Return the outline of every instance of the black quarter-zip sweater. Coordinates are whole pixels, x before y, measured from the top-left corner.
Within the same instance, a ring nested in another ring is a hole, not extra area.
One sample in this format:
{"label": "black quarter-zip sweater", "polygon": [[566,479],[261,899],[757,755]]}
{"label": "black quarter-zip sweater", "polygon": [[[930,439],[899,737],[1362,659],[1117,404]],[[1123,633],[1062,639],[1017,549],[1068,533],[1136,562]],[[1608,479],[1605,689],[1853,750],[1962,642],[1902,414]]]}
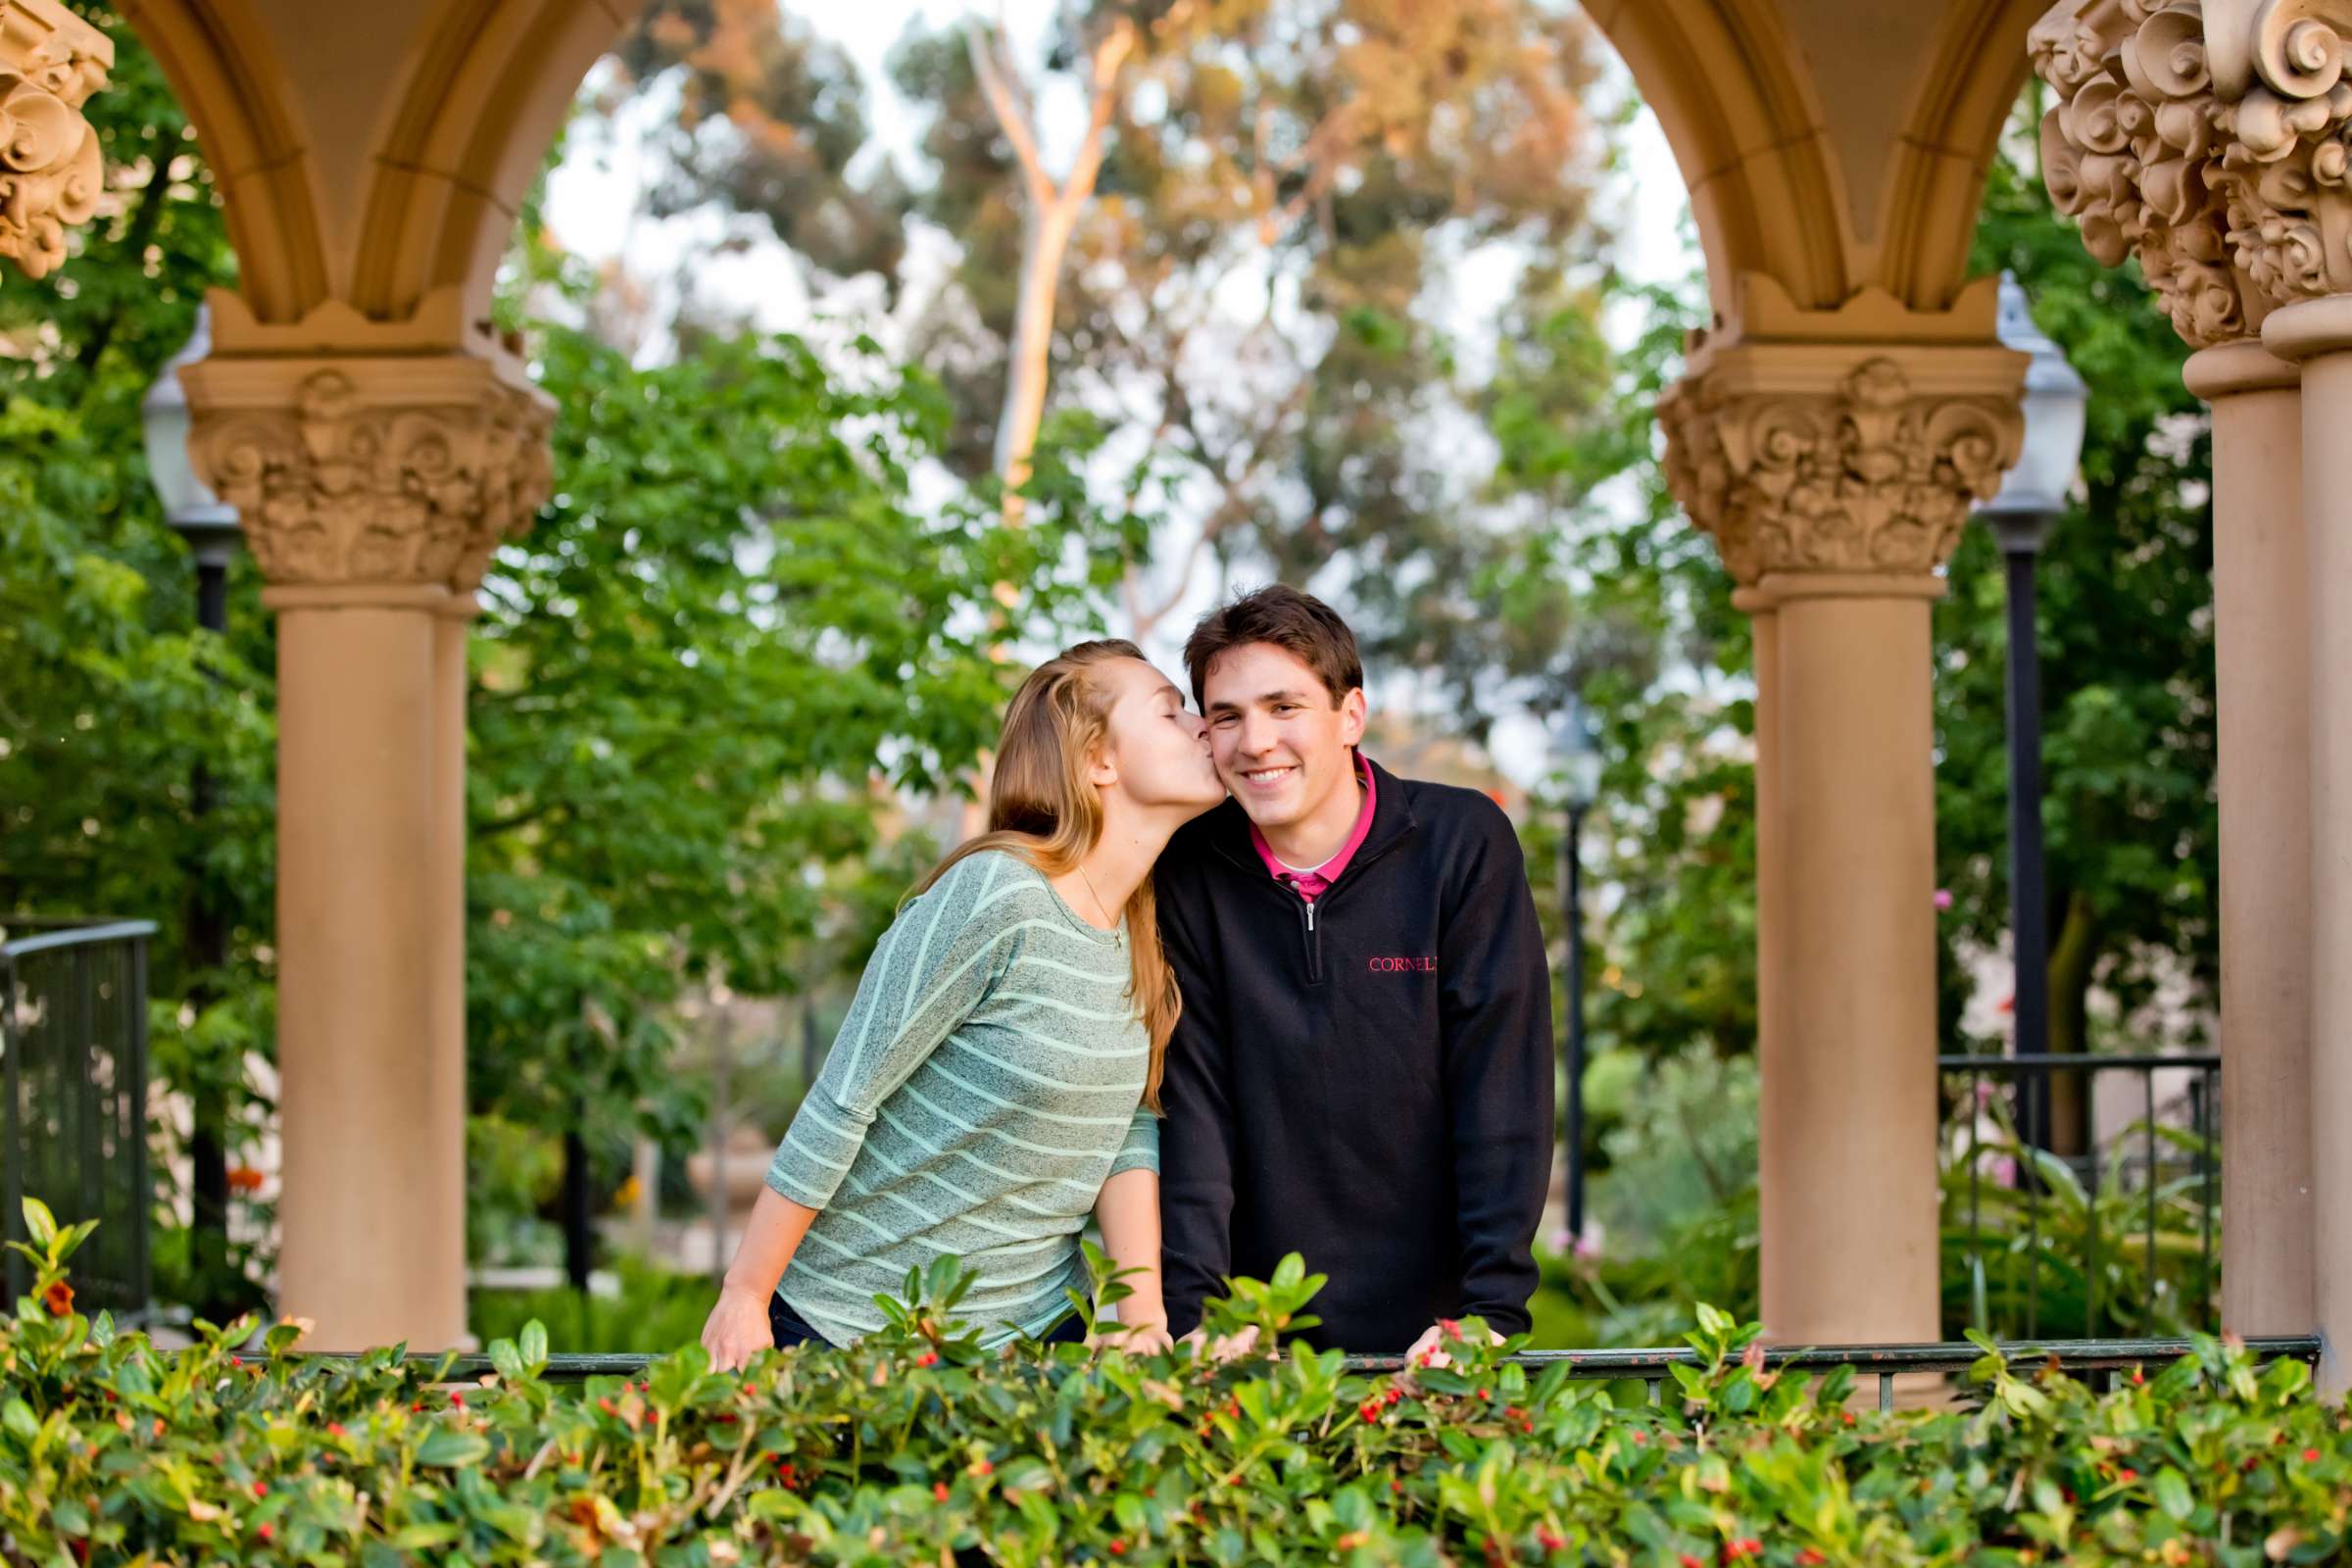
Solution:
{"label": "black quarter-zip sweater", "polygon": [[1553,1046],[1546,957],[1514,829],[1494,802],[1474,790],[1396,778],[1375,764],[1374,820],[1357,852],[1313,906],[1266,872],[1241,806],[1231,799],[1179,831],[1155,867],[1160,929],[1184,1001],[1165,1065],[1160,1152],[1165,1292],[1172,1332],[1187,1333],[1229,1276],[1265,1279],[1292,1250],[1330,1280],[1307,1310],[1323,1320],[1304,1340],[1356,1352],[1401,1351],[1439,1317],[1480,1316],[1504,1334],[1524,1331],[1538,1275],[1531,1249],[1548,1187],[1553,1132]]}

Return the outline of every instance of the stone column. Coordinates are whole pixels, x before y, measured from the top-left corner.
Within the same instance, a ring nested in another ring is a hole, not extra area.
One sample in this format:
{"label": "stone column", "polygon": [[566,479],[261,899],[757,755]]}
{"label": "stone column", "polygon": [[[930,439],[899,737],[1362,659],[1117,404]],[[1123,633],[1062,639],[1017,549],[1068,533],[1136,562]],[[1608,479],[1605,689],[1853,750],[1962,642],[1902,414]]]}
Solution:
{"label": "stone column", "polygon": [[92,218],[105,181],[97,134],[80,112],[90,97],[105,86],[114,58],[113,41],[58,0],[12,0],[0,5],[0,253],[30,278],[42,277],[66,262],[66,230]]}
{"label": "stone column", "polygon": [[430,1029],[424,1060],[430,1128],[437,1144],[427,1163],[425,1187],[416,1195],[417,1205],[433,1213],[438,1231],[461,1238],[458,1268],[465,1270],[466,1057],[466,913],[467,638],[477,611],[473,591],[454,588],[434,616],[430,693],[432,819],[428,849],[429,904],[434,915],[430,975]]}
{"label": "stone column", "polygon": [[2309,924],[2310,983],[2308,1102],[2303,1131],[2311,1153],[2311,1280],[2314,1315],[2324,1348],[2318,1382],[2324,1392],[2340,1398],[2352,1385],[2352,965],[2344,960],[2352,952],[2352,624],[2341,605],[2352,584],[2352,295],[2341,294],[2285,305],[2268,318],[2262,341],[2273,354],[2301,366],[2304,529],[2309,648]]}
{"label": "stone column", "polygon": [[1780,674],[1779,617],[1773,598],[1751,584],[1741,584],[1733,595],[1734,608],[1750,616],[1754,681],[1755,901],[1757,956],[1756,1016],[1758,1071],[1763,1081],[1786,1081],[1799,1068],[1787,1058],[1788,1036],[1782,1014],[1786,1004],[1787,940],[1791,924],[1785,901],[1788,886],[1786,830],[1782,807],[1787,765],[1779,742],[1784,686]]}
{"label": "stone column", "polygon": [[2193,355],[2186,382],[2213,405],[2220,769],[2225,1325],[2242,1333],[2321,1332],[2331,1341],[2322,1384],[2340,1394],[2352,1375],[2335,1344],[2352,1344],[2352,1230],[2339,1226],[2352,1179],[2339,1129],[2352,1101],[2352,1068],[2334,1046],[2352,1007],[2332,965],[2313,962],[2352,930],[2352,883],[2337,823],[2352,759],[2332,753],[2346,695],[2332,603],[2351,579],[2327,482],[2339,476],[2344,408],[2317,392],[2342,379],[2327,368],[2352,275],[2352,203],[2346,200],[2352,86],[2344,81],[2346,8],[2179,2],[2159,10],[2102,0],[2061,0],[2032,30],[2033,65],[2057,93],[2040,134],[2052,197],[2081,222],[2086,249],[2110,266],[2134,256]]}
{"label": "stone column", "polygon": [[2221,1031],[2225,1058],[2221,1111],[2223,1326],[2243,1335],[2308,1334],[2312,1324],[2313,1127],[2307,1101],[2311,1069],[2312,905],[2310,646],[2302,481],[2300,383],[2297,371],[2250,340],[2202,349],[2185,366],[2188,389],[2211,405],[2213,424],[2217,715],[2219,733]]}
{"label": "stone column", "polygon": [[[237,352],[235,328],[220,333],[215,356],[182,371],[194,417],[190,454],[212,489],[238,510],[278,622],[277,967],[282,1174],[279,1309],[314,1321],[314,1347],[348,1349],[404,1340],[416,1349],[457,1346],[465,1336],[463,1161],[462,907],[462,845],[463,710],[450,704],[452,573],[535,507],[545,488],[545,404],[509,362],[467,353],[355,355]],[[243,335],[267,342],[272,331],[246,323]]]}
{"label": "stone column", "polygon": [[1762,1315],[1768,1337],[1784,1344],[1938,1339],[1934,803],[1930,610],[1971,502],[1991,496],[2018,448],[2023,359],[1992,342],[1991,292],[1977,289],[1951,317],[1913,321],[1914,341],[1855,342],[1854,330],[1889,315],[1876,306],[1826,317],[1750,310],[1741,335],[1695,344],[1689,373],[1663,405],[1670,482],[1694,520],[1714,536],[1759,625],[1760,1133]]}

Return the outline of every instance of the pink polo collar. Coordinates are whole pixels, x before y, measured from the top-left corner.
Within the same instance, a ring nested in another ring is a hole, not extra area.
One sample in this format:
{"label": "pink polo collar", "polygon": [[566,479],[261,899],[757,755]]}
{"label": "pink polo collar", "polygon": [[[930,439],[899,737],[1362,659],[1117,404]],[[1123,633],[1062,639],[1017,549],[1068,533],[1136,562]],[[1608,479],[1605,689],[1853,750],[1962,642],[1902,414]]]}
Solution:
{"label": "pink polo collar", "polygon": [[1250,826],[1253,846],[1270,875],[1291,885],[1308,903],[1317,900],[1339,878],[1368,835],[1373,819],[1376,802],[1376,781],[1367,760],[1357,754],[1358,773],[1365,791],[1359,814],[1348,840],[1332,858],[1311,871],[1297,871],[1283,864],[1253,821]]}

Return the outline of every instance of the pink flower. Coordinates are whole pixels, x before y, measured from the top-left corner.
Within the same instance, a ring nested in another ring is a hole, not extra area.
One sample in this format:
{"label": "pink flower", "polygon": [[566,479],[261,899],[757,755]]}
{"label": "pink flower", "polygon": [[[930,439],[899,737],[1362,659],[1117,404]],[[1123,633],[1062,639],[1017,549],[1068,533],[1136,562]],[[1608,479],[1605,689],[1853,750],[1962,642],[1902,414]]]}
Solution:
{"label": "pink flower", "polygon": [[1934,892],[1934,906],[1939,911],[1949,911],[1953,906],[1954,901],[1953,896],[1949,889],[1939,888]]}

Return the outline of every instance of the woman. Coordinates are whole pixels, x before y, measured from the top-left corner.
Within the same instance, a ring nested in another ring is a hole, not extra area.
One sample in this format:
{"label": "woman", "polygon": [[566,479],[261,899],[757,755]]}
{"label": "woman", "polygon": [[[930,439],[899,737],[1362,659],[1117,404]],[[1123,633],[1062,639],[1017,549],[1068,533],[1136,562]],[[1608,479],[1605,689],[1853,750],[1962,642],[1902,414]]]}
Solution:
{"label": "woman", "polygon": [[[1131,642],[1098,641],[1078,644],[1034,671],[1013,699],[1004,721],[989,795],[989,830],[956,850],[918,888],[877,946],[832,1052],[783,1140],[701,1340],[718,1369],[740,1368],[758,1349],[817,1340],[844,1346],[884,1323],[871,1298],[902,1293],[908,1269],[954,1253],[976,1279],[956,1310],[993,1346],[1045,1328],[1090,1281],[1079,1239],[1090,1209],[1134,1294],[1118,1302],[1119,1334],[1132,1348],[1167,1344],[1160,1278],[1156,1120],[1163,1054],[1181,1001],[1159,945],[1150,869],[1176,828],[1223,799],[1199,715]],[[1054,1338],[1082,1333],[1074,1318]]]}

